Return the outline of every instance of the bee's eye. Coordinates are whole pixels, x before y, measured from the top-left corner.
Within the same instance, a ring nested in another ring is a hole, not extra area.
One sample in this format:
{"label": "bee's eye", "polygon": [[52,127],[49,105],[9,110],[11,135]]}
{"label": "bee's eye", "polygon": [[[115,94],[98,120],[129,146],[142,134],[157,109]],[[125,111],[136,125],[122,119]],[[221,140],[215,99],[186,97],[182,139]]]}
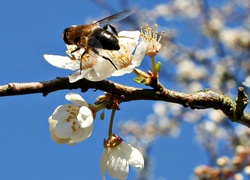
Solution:
{"label": "bee's eye", "polygon": [[69,28],[66,28],[63,32],[62,37],[65,43],[67,44],[71,44],[68,38],[68,36]]}
{"label": "bee's eye", "polygon": [[80,41],[80,37],[76,37],[75,39],[74,37],[74,43],[76,44]]}

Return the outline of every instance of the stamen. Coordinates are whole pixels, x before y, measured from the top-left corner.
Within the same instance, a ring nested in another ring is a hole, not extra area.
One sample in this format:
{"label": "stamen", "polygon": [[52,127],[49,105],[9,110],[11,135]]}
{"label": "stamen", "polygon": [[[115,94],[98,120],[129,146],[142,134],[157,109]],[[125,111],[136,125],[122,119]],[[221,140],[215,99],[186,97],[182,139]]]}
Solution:
{"label": "stamen", "polygon": [[95,63],[96,59],[94,58],[90,58],[90,55],[89,54],[85,54],[84,56],[80,58],[81,64],[81,70],[86,70],[84,69],[92,68]]}
{"label": "stamen", "polygon": [[143,33],[142,27],[140,30],[141,30],[141,35],[142,39],[146,44],[147,42],[147,48],[146,55],[150,56],[154,56],[159,52],[161,48],[161,44],[159,43],[162,38],[164,34],[164,32],[161,32],[161,34],[158,39],[158,32],[157,30],[158,26],[156,23],[154,26],[154,31],[151,27],[147,25]]}
{"label": "stamen", "polygon": [[164,35],[164,31],[162,31],[160,36],[157,42],[159,42],[162,38]]}

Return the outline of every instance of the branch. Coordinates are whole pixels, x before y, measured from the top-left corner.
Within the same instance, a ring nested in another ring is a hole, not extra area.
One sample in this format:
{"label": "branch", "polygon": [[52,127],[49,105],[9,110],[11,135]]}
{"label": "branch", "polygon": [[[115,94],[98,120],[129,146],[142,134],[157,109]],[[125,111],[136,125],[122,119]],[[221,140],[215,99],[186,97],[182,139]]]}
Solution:
{"label": "branch", "polygon": [[28,94],[41,93],[45,96],[52,92],[60,90],[69,89],[76,89],[80,88],[82,92],[86,92],[89,89],[96,89],[111,93],[111,94],[122,95],[124,96],[123,102],[138,100],[160,100],[180,104],[185,107],[189,107],[192,109],[206,109],[208,108],[219,109],[231,120],[243,124],[250,128],[250,114],[244,113],[244,110],[248,103],[248,98],[244,91],[242,87],[238,88],[238,96],[235,102],[227,96],[223,94],[220,94],[208,89],[203,90],[192,93],[182,93],[174,91],[169,90],[162,86],[158,89],[147,89],[137,88],[126,86],[106,80],[95,82],[89,81],[85,79],[80,80],[74,83],[69,83],[68,78],[58,78],[48,81],[41,82],[19,83],[9,83],[9,84],[0,86],[0,96],[4,96],[21,95]]}

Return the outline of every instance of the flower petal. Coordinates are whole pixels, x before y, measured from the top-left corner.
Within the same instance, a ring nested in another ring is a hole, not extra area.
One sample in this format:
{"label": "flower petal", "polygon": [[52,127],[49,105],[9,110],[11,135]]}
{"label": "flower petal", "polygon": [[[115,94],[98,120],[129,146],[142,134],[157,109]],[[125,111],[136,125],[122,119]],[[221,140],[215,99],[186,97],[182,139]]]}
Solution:
{"label": "flower petal", "polygon": [[118,33],[118,37],[129,37],[127,38],[138,40],[140,36],[140,31],[122,31]]}
{"label": "flower petal", "polygon": [[[137,45],[138,44],[138,40],[140,35],[140,32],[138,31],[123,31],[119,33],[119,43],[121,47],[121,48],[126,47],[126,51],[129,51],[132,55],[132,53]],[[119,51],[121,51],[120,49]]]}
{"label": "flower petal", "polygon": [[82,106],[79,111],[78,115],[77,116],[77,120],[80,125],[80,128],[85,128],[91,126],[93,123],[93,117],[92,112],[88,107],[84,106]]}
{"label": "flower petal", "polygon": [[57,120],[52,119],[52,116],[50,116],[48,120],[49,122],[49,126],[50,124],[49,128],[50,132],[54,131],[54,129],[56,125],[58,122]]}
{"label": "flower petal", "polygon": [[90,69],[86,69],[88,70],[81,71],[79,70],[72,74],[68,76],[70,84],[71,83],[73,83],[79,80],[84,78],[86,74]]}
{"label": "flower petal", "polygon": [[67,100],[71,102],[76,105],[81,106],[87,106],[88,108],[88,104],[79,94],[75,93],[69,93],[65,96],[66,100]]}
{"label": "flower petal", "polygon": [[144,159],[142,155],[139,150],[133,147],[129,144],[125,143],[127,142],[122,142],[119,146],[120,150],[124,153],[127,159],[129,164],[132,166],[139,168],[144,168]]}
{"label": "flower petal", "polygon": [[107,159],[108,157],[107,170],[110,176],[112,176],[114,178],[125,179],[127,178],[129,169],[128,162],[123,152],[122,152],[116,147],[117,148],[112,148],[110,152],[108,154]]}
{"label": "flower petal", "polygon": [[70,138],[72,134],[72,128],[71,130],[72,123],[57,123],[54,130],[55,135],[60,138],[65,139]]}
{"label": "flower petal", "polygon": [[65,138],[67,139],[57,137],[55,134],[54,130],[58,121],[52,119],[52,116],[50,116],[49,119],[49,126],[50,124],[49,128],[51,135],[51,137],[53,140],[54,141],[57,143],[61,144],[65,144],[69,142],[70,138]]}
{"label": "flower petal", "polygon": [[76,130],[78,131],[74,133],[73,133],[71,137],[71,141],[70,139],[69,144],[73,144],[84,141],[86,139],[92,134],[93,128],[93,123],[92,125],[83,129]]}
{"label": "flower petal", "polygon": [[52,115],[52,119],[55,120],[57,120],[59,122],[66,122],[66,120],[70,115],[68,111],[70,107],[71,108],[77,107],[78,109],[78,106],[75,106],[71,104],[64,104],[66,105],[61,105],[57,107],[54,111]]}
{"label": "flower petal", "polygon": [[80,68],[80,64],[79,61],[75,60],[72,60],[68,57],[67,56],[53,55],[44,54],[44,58],[45,58],[47,62],[56,67],[69,70],[76,70]]}
{"label": "flower petal", "polygon": [[99,59],[98,62],[94,65],[93,69],[90,70],[88,74],[86,74],[85,78],[90,81],[100,81],[105,79],[111,76],[113,72],[115,72],[116,69],[115,68],[109,61],[102,58],[101,59],[97,58]]}
{"label": "flower petal", "polygon": [[147,44],[144,42],[140,42],[140,43],[137,47],[135,52],[133,61],[132,61],[135,67],[141,66],[140,65],[145,55],[147,47]]}
{"label": "flower petal", "polygon": [[54,132],[51,132],[51,136],[52,140],[59,144],[65,144],[69,143],[70,139],[70,138],[65,139],[57,137]]}
{"label": "flower petal", "polygon": [[105,172],[107,168],[108,160],[108,149],[105,149],[102,155],[100,165],[101,174],[102,180],[105,180]]}
{"label": "flower petal", "polygon": [[116,71],[111,75],[113,76],[121,76],[125,74],[130,73],[134,70],[135,67],[130,65],[131,66],[129,66],[125,68],[120,69]]}

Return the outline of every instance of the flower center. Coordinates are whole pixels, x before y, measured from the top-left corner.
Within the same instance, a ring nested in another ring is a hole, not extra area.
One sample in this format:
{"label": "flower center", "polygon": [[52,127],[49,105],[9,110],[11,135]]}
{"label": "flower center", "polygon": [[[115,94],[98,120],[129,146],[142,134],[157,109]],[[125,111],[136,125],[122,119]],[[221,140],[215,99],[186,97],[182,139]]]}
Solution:
{"label": "flower center", "polygon": [[81,70],[86,70],[84,69],[92,68],[96,61],[96,59],[95,58],[90,56],[89,54],[85,54],[81,59],[80,61],[81,63],[80,62],[81,66]]}
{"label": "flower center", "polygon": [[113,59],[115,64],[118,69],[120,69],[128,67],[132,62],[133,57],[131,53],[130,53],[125,45],[121,44],[120,45],[120,50],[118,51],[106,51],[112,58]]}
{"label": "flower center", "polygon": [[66,118],[66,122],[69,123],[73,124],[72,125],[71,128],[73,132],[76,132],[78,128],[76,120],[76,117],[79,111],[79,107],[70,105],[68,105],[67,108],[66,112],[68,112],[68,117]]}
{"label": "flower center", "polygon": [[118,64],[120,68],[125,68],[130,65],[132,61],[132,57],[131,54],[127,53],[128,54],[121,54],[118,58],[117,64]]}
{"label": "flower center", "polygon": [[96,58],[91,56],[87,53],[84,54],[85,50],[82,48],[78,49],[80,50],[75,51],[77,47],[74,45],[69,45],[67,46],[68,50],[66,52],[70,57],[71,55],[70,59],[72,60],[76,60],[80,61],[80,69],[83,70],[90,68],[92,68],[96,61]]}

